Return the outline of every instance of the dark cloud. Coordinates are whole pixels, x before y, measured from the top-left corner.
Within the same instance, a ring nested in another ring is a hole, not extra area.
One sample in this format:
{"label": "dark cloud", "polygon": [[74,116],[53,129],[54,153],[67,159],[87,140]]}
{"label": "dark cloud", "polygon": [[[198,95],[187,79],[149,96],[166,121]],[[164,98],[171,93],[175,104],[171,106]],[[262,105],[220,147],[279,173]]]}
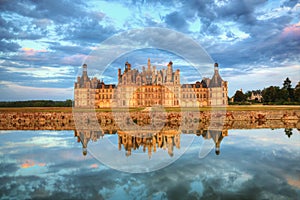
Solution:
{"label": "dark cloud", "polygon": [[285,6],[293,8],[299,1],[297,0],[287,0],[283,2],[282,6]]}
{"label": "dark cloud", "polygon": [[14,163],[0,163],[0,169],[1,173],[6,175],[10,175],[16,172],[18,168],[18,166]]}
{"label": "dark cloud", "polygon": [[267,2],[266,0],[262,0],[246,1],[232,0],[234,1],[230,1],[223,6],[219,7],[216,11],[217,15],[219,19],[236,21],[241,23],[243,24],[252,25],[256,23],[257,21],[254,12],[257,7]]}
{"label": "dark cloud", "polygon": [[57,26],[56,31],[58,34],[63,36],[65,40],[68,40],[77,43],[81,45],[83,44],[93,43],[98,44],[104,40],[105,39],[111,36],[117,32],[113,26],[104,26],[100,24],[98,20],[87,17],[83,18],[72,22],[65,26],[66,25]]}
{"label": "dark cloud", "polygon": [[175,12],[168,14],[165,18],[165,22],[170,26],[178,30],[183,31],[185,32],[188,28],[188,25],[186,21],[183,17],[179,12],[175,11]]}
{"label": "dark cloud", "polygon": [[19,50],[20,47],[21,49],[21,47],[18,43],[12,42],[8,42],[4,40],[1,40],[0,43],[0,52],[15,52]]}
{"label": "dark cloud", "polygon": [[81,16],[86,14],[85,2],[79,0],[69,1],[61,1],[57,0],[49,1],[44,0],[38,1],[34,1],[28,0],[20,1],[14,0],[16,1],[4,1],[4,3],[1,3],[0,10],[3,12],[12,12],[20,15],[26,17],[39,19],[46,18],[50,19],[58,23],[64,23],[68,22],[72,18],[77,18]]}

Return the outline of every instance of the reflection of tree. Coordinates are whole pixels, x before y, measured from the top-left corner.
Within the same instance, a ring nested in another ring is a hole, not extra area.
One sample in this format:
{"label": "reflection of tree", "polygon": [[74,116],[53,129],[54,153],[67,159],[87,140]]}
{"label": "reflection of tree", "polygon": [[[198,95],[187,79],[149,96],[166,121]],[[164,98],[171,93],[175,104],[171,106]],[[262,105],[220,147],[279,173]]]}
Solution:
{"label": "reflection of tree", "polygon": [[290,138],[290,137],[293,133],[292,132],[292,128],[285,128],[285,130],[284,130],[286,135]]}

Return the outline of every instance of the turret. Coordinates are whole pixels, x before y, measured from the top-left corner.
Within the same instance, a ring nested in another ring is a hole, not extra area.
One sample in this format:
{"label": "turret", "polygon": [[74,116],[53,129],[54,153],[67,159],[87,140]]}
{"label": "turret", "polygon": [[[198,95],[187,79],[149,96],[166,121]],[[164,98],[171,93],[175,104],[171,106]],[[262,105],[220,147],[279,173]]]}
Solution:
{"label": "turret", "polygon": [[214,66],[214,70],[215,72],[218,71],[218,63],[215,63]]}
{"label": "turret", "polygon": [[180,84],[180,71],[178,68],[175,72],[174,77],[174,83],[176,84]]}
{"label": "turret", "polygon": [[215,63],[214,66],[214,74],[212,78],[209,82],[209,86],[210,88],[217,87],[221,87],[222,85],[223,80],[222,79],[220,75],[219,74],[218,63]]}
{"label": "turret", "polygon": [[131,69],[131,64],[127,61],[125,64],[125,70],[126,68],[129,72]]}
{"label": "turret", "polygon": [[151,69],[151,62],[149,57],[148,60],[148,65],[147,63],[148,67],[148,71],[152,70]]}
{"label": "turret", "polygon": [[172,76],[173,72],[172,63],[173,65],[172,61],[170,61],[167,66],[167,82],[171,82],[172,80]]}
{"label": "turret", "polygon": [[121,76],[121,69],[119,67],[118,72],[118,78],[122,77]]}
{"label": "turret", "polygon": [[83,77],[87,77],[87,64],[83,64],[82,69],[83,69],[82,74]]}
{"label": "turret", "polygon": [[173,65],[172,61],[170,61],[167,66],[168,66],[168,70],[172,70],[172,65]]}

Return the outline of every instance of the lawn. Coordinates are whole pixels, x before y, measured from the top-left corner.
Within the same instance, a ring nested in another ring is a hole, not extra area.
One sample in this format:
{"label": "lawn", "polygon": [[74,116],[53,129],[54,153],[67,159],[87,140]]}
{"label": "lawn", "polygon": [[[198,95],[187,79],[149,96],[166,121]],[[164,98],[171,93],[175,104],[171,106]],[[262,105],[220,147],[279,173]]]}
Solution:
{"label": "lawn", "polygon": [[[300,110],[300,106],[276,105],[277,106],[271,105],[229,105],[231,106],[223,107],[210,107],[190,108],[172,108],[174,107],[165,108],[164,107],[165,111],[170,112],[193,111],[198,111],[198,110],[202,111],[217,110],[238,111],[264,111],[269,110],[267,111],[274,110]],[[0,112],[72,112],[72,107],[20,107],[16,108],[8,107],[2,107],[1,109],[0,107]],[[96,112],[111,112],[112,110],[111,108],[99,108],[101,109],[96,109]],[[125,112],[129,110],[126,108],[115,108],[113,111]],[[144,110],[145,108],[129,108],[130,113],[131,112]],[[92,112],[95,110],[91,109],[85,109],[79,108],[81,109],[76,109],[76,111],[82,112],[87,111]],[[160,110],[162,109],[157,109]]]}

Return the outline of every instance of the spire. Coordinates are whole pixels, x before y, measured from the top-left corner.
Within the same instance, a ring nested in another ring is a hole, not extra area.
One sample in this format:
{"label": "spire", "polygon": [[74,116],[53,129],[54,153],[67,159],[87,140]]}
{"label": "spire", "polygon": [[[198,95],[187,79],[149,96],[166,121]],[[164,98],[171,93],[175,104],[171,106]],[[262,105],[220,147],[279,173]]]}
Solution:
{"label": "spire", "polygon": [[221,87],[222,85],[222,81],[223,81],[219,73],[218,67],[218,63],[215,63],[214,66],[214,74],[209,84],[209,87]]}
{"label": "spire", "polygon": [[218,71],[218,63],[215,63],[214,66],[214,70],[215,72]]}
{"label": "spire", "polygon": [[129,72],[131,69],[131,64],[127,61],[126,60],[125,67],[125,71],[127,69]]}
{"label": "spire", "polygon": [[151,68],[151,62],[149,57],[148,59],[148,70],[152,69]]}
{"label": "spire", "polygon": [[83,67],[83,71],[87,71],[87,64],[83,64],[82,69]]}
{"label": "spire", "polygon": [[88,80],[87,69],[87,64],[83,64],[82,69],[83,70],[82,73],[82,79],[83,81],[87,81]]}

